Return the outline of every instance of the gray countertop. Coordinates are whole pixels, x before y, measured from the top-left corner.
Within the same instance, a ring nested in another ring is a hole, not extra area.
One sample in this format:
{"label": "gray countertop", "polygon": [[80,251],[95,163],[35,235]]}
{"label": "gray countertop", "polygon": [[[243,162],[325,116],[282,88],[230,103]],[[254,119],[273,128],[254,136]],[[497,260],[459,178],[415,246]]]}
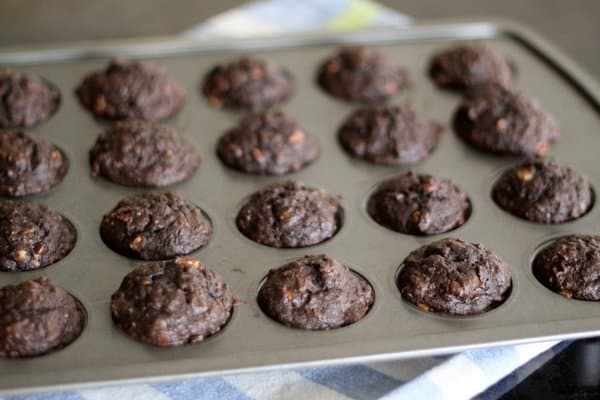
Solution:
{"label": "gray countertop", "polygon": [[[245,3],[239,0],[124,0],[83,1],[79,0],[1,0],[0,5],[0,46],[75,40],[173,34],[227,9]],[[600,0],[453,0],[449,1],[431,0],[380,0],[381,3],[420,19],[468,17],[501,17],[518,21],[541,33],[569,54],[596,77],[600,78]]]}

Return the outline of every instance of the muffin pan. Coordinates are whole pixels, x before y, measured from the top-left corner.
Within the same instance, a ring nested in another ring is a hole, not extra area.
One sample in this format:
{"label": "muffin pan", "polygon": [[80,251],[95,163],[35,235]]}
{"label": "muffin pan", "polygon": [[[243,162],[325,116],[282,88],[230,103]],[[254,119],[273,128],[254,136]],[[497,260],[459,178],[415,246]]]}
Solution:
{"label": "muffin pan", "polygon": [[[536,249],[547,240],[572,233],[600,233],[600,209],[597,205],[579,220],[556,225],[538,225],[521,220],[501,210],[491,199],[491,187],[502,171],[516,164],[521,158],[492,156],[471,149],[454,135],[449,125],[460,95],[437,89],[425,74],[432,54],[461,40],[481,39],[508,57],[518,69],[515,87],[536,98],[560,121],[564,134],[549,152],[558,162],[569,165],[586,174],[597,191],[600,186],[600,167],[596,158],[600,143],[600,92],[596,83],[563,55],[525,29],[508,23],[460,23],[420,25],[399,30],[238,41],[208,42],[179,38],[101,43],[31,50],[0,51],[0,64],[39,74],[61,89],[61,105],[56,115],[32,130],[61,148],[70,160],[70,168],[63,182],[48,192],[26,199],[50,205],[71,220],[78,231],[78,242],[68,257],[42,270],[18,273],[0,273],[0,286],[44,275],[79,299],[87,313],[87,324],[81,336],[66,348],[38,358],[18,360],[0,359],[0,394],[172,379],[284,367],[313,366],[344,362],[360,362],[433,355],[492,345],[585,337],[600,334],[600,305],[594,302],[572,301],[549,291],[532,276],[531,261]],[[114,327],[109,310],[110,297],[130,270],[140,263],[111,251],[98,235],[101,220],[120,200],[144,190],[122,187],[90,176],[88,152],[105,126],[79,105],[73,91],[86,74],[105,66],[112,56],[141,57],[158,61],[187,88],[187,101],[181,112],[166,124],[180,130],[199,152],[203,163],[188,181],[169,187],[205,210],[215,229],[208,246],[192,254],[224,277],[238,297],[247,303],[238,306],[222,332],[201,343],[174,348],[157,348],[134,341]],[[199,91],[204,75],[219,61],[234,59],[245,52],[280,63],[291,72],[296,86],[296,93],[282,108],[321,141],[322,156],[308,167],[288,176],[339,196],[344,210],[343,226],[334,237],[318,245],[301,249],[279,249],[266,247],[246,239],[235,227],[235,215],[246,197],[269,184],[285,178],[252,176],[227,169],[218,158],[215,147],[221,134],[236,124],[243,114],[211,108]],[[372,221],[364,208],[371,190],[383,181],[406,171],[407,167],[380,167],[350,158],[339,146],[335,132],[357,105],[337,100],[320,90],[315,81],[318,66],[343,43],[363,43],[376,46],[407,70],[412,86],[392,99],[391,103],[409,102],[421,113],[445,127],[439,147],[414,170],[451,179],[467,193],[473,206],[469,220],[456,230],[431,237],[419,237],[393,232]],[[421,312],[401,299],[394,279],[400,264],[411,250],[444,236],[482,243],[508,262],[514,275],[511,295],[500,307],[478,316],[450,317]],[[304,331],[288,328],[268,318],[257,305],[255,293],[269,270],[304,255],[325,253],[344,263],[372,283],[376,301],[364,319],[347,327],[328,331]]]}

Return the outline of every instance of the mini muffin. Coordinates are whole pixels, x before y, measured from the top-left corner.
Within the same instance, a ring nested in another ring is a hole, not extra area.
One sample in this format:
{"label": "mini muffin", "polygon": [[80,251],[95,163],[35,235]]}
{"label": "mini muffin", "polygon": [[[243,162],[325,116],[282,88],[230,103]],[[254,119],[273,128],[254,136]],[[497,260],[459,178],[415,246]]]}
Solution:
{"label": "mini muffin", "polygon": [[133,187],[162,187],[184,181],[194,173],[200,163],[200,158],[189,142],[176,132],[156,122],[131,119],[118,122],[99,135],[95,144],[89,152],[92,177],[101,176],[117,184]]}
{"label": "mini muffin", "polygon": [[341,220],[342,208],[339,203],[322,189],[312,188],[299,181],[290,180],[271,185],[253,194],[241,209],[236,218],[237,227],[245,236],[258,243],[268,246],[280,248],[299,248],[318,244],[334,236],[341,226]]}
{"label": "mini muffin", "polygon": [[457,90],[469,89],[479,85],[488,84],[497,84],[508,87],[513,81],[513,70],[504,56],[484,45],[478,44],[469,44],[445,50],[435,55],[432,60],[429,67],[429,75],[436,85],[442,88]]}
{"label": "mini muffin", "polygon": [[468,243],[458,239],[448,238],[425,245],[410,253],[405,259],[397,280],[398,285],[403,299],[426,311],[452,315],[467,315],[483,313],[503,302],[509,296],[511,285],[511,274],[509,266],[499,257],[480,244]]}
{"label": "mini muffin", "polygon": [[320,154],[320,147],[316,138],[307,132],[294,120],[281,111],[270,110],[259,114],[254,114],[247,117],[221,137],[217,146],[217,153],[224,164],[233,169],[253,174],[270,175],[282,175],[296,171],[316,160]]}
{"label": "mini muffin", "polygon": [[182,107],[185,101],[185,89],[161,66],[153,62],[113,59],[104,70],[94,72],[85,77],[76,90],[76,94],[81,104],[97,117],[113,120],[132,118],[138,118],[148,120],[164,120],[176,114]]}
{"label": "mini muffin", "polygon": [[64,347],[73,342],[82,332],[85,322],[85,314],[71,295],[61,288],[53,285],[45,276],[13,285],[8,285],[0,288],[0,355],[12,358],[30,357],[39,356]]}
{"label": "mini muffin", "polygon": [[550,144],[558,138],[561,134],[559,126],[554,117],[542,108],[536,100],[527,97],[521,93],[508,89],[496,84],[491,84],[478,87],[466,93],[454,116],[454,129],[460,138],[473,147],[486,152],[502,155],[542,155],[548,152]]}
{"label": "mini muffin", "polygon": [[542,250],[535,258],[533,264],[533,273],[540,282],[550,289],[568,298],[595,301],[600,301],[600,235],[589,235],[577,234],[563,237],[556,240]]}
{"label": "mini muffin", "polygon": [[274,63],[250,57],[244,57],[237,60],[215,66],[206,76],[202,88],[202,92],[210,104],[217,108],[251,111],[260,111],[285,102],[294,93],[294,85],[288,72],[282,67]]}
{"label": "mini muffin", "polygon": [[336,328],[354,323],[362,319],[368,312],[374,301],[374,291],[368,282],[337,261],[325,255],[309,255],[270,271],[258,294],[258,303],[263,311],[270,317],[287,326],[299,329],[310,330],[324,330]]}
{"label": "mini muffin", "polygon": [[197,343],[220,331],[230,318],[234,301],[230,287],[218,274],[203,265],[196,259],[188,257],[182,257],[171,260],[151,263],[139,266],[125,276],[118,290],[111,297],[111,312],[113,320],[117,327],[131,337],[141,342],[158,346],[177,346],[189,343]]}
{"label": "mini muffin", "polygon": [[0,195],[4,196],[17,197],[34,194],[46,191],[60,183],[65,175],[69,167],[69,163],[67,159],[59,149],[39,136],[21,131],[8,131],[0,133]]}
{"label": "mini muffin", "polygon": [[376,103],[385,101],[407,86],[407,77],[405,72],[399,67],[393,64],[391,60],[374,48],[364,47],[347,47],[341,49],[338,53],[329,59],[320,67],[317,77],[317,81],[321,88],[334,97],[351,102]]}
{"label": "mini muffin", "polygon": [[565,222],[576,219],[584,215],[592,205],[593,197],[592,190],[587,178],[568,166],[560,165],[549,159],[536,158],[524,162],[504,172],[493,187],[492,196],[495,202],[504,210],[520,218],[539,223],[549,224]]}
{"label": "mini muffin", "polygon": [[21,271],[32,270],[45,267],[62,259],[73,249],[76,239],[76,232],[69,220],[48,206],[24,201],[7,200],[0,203],[0,271]]}
{"label": "mini muffin", "polygon": [[408,105],[400,106],[374,107],[360,109],[351,114],[338,131],[338,138],[341,145],[347,153],[356,158],[376,164],[387,165],[401,165],[415,163],[424,159],[434,150],[438,143],[442,132],[442,127],[427,120],[418,114]]}
{"label": "mini muffin", "polygon": [[48,119],[57,111],[60,100],[60,95],[58,91],[38,76],[4,68],[0,73],[0,116],[0,129],[27,128],[38,124]]}
{"label": "mini muffin", "polygon": [[104,216],[100,228],[100,233],[103,240],[110,248],[119,253],[129,257],[145,260],[160,260],[188,254],[205,246],[208,242],[212,234],[212,225],[201,208],[183,199],[179,194],[172,192],[159,193],[155,192],[137,195],[121,200],[111,212]]}
{"label": "mini muffin", "polygon": [[416,235],[432,235],[447,232],[463,225],[469,216],[470,210],[470,202],[468,196],[456,185],[450,180],[437,178],[426,174],[420,174],[410,171],[405,174],[382,183],[369,198],[367,208],[369,215],[379,224],[394,231]]}

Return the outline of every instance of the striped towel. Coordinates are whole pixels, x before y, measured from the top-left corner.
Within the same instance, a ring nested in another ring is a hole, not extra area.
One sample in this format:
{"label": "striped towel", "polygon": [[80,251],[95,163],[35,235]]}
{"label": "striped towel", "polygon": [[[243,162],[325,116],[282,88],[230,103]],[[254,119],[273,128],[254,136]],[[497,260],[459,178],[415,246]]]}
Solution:
{"label": "striped towel", "polygon": [[[232,399],[236,400],[261,399],[362,399],[469,399],[479,394],[478,400],[496,399],[568,345],[568,342],[546,342],[541,343],[472,350],[456,355],[377,363],[277,371],[181,381],[177,382],[128,386],[69,392],[10,397],[1,400],[185,400],[207,399],[212,400]],[[311,30],[338,31],[386,26],[395,27],[410,25],[411,19],[367,0],[269,0],[250,3],[212,18],[199,26],[189,29],[183,34],[194,37],[245,37],[262,34],[269,35]]]}
{"label": "striped towel", "polygon": [[429,400],[448,399],[456,400],[472,398],[481,392],[477,399],[484,400],[496,399],[514,386],[568,345],[568,342],[555,343],[545,342],[536,344],[501,347],[469,351],[454,356],[436,357],[390,362],[318,368],[311,368],[247,374],[155,384],[127,386],[70,392],[9,397],[2,400],[194,400],[199,399],[216,400],[231,399],[236,400],[317,399],[321,400],[374,399],[425,399]]}

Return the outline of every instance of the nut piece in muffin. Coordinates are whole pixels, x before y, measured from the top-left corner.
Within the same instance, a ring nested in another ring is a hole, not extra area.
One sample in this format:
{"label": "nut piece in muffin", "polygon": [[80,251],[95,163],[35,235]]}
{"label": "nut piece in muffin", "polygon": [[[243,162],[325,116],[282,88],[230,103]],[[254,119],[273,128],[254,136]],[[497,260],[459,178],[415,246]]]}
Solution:
{"label": "nut piece in muffin", "polygon": [[410,170],[408,173],[386,181],[380,185],[370,197],[367,206],[368,213],[379,224],[387,228],[398,232],[416,235],[432,235],[447,232],[463,225],[469,216],[470,212],[470,202],[468,196],[456,185],[448,179],[441,179],[425,174],[418,174]]}
{"label": "nut piece in muffin", "polygon": [[248,111],[260,111],[283,103],[291,97],[294,91],[294,86],[289,72],[279,65],[275,63],[251,57],[243,57],[243,58],[216,66],[205,76],[201,91],[211,105],[218,108]]}
{"label": "nut piece in muffin", "polygon": [[469,44],[448,49],[436,54],[431,61],[428,72],[430,77],[437,86],[448,89],[459,90],[469,89],[479,85],[494,83],[504,86],[509,86],[513,80],[513,71],[510,65],[503,55],[482,44]]}
{"label": "nut piece in muffin", "polygon": [[85,322],[85,314],[73,297],[63,289],[54,285],[45,276],[32,280],[28,280],[15,285],[8,285],[0,288],[0,355],[12,358],[30,357],[39,356],[62,348],[72,343],[82,332]]}
{"label": "nut piece in muffin", "polygon": [[45,267],[62,259],[72,250],[76,241],[76,232],[69,220],[48,206],[24,201],[7,200],[0,203],[0,271],[26,271]]}
{"label": "nut piece in muffin", "polygon": [[10,69],[2,69],[0,73],[0,129],[28,128],[38,124],[47,120],[57,111],[60,101],[60,95],[57,89],[46,82],[38,76]]}
{"label": "nut piece in muffin", "polygon": [[374,164],[389,165],[399,165],[412,164],[420,161],[427,157],[437,146],[442,132],[441,126],[425,119],[407,105],[399,106],[374,107],[359,109],[351,114],[338,131],[338,138],[341,145],[347,153],[356,158],[364,160]]}
{"label": "nut piece in muffin", "polygon": [[245,118],[237,125],[224,134],[220,139],[217,146],[217,154],[224,164],[233,169],[248,173],[266,175],[283,175],[299,170],[316,160],[320,154],[320,148],[319,143],[315,137],[304,130],[296,121],[280,111],[270,110],[262,113],[251,115]]}
{"label": "nut piece in muffin", "polygon": [[133,119],[124,121],[119,121],[100,134],[96,142],[89,152],[92,177],[101,176],[117,184],[133,187],[161,187],[171,185],[185,180],[191,176],[200,164],[200,158],[189,142],[176,132],[156,122]]}
{"label": "nut piece in muffin", "polygon": [[580,218],[590,209],[593,199],[592,189],[586,177],[570,167],[558,164],[551,159],[535,158],[524,162],[504,172],[495,184],[492,191],[492,197],[498,206],[515,216],[532,222],[548,224],[560,223]]}
{"label": "nut piece in muffin", "polygon": [[213,231],[211,223],[201,208],[187,201],[175,192],[166,192],[162,193],[152,192],[133,196],[120,201],[110,213],[104,216],[100,228],[100,233],[103,240],[111,249],[125,256],[145,260],[160,260],[188,254],[205,246],[209,241]]}
{"label": "nut piece in muffin", "polygon": [[540,282],[550,289],[568,298],[595,301],[600,301],[600,235],[575,234],[559,238],[540,251],[533,261],[533,273]]}
{"label": "nut piece in muffin", "polygon": [[499,257],[480,244],[468,243],[458,239],[446,238],[423,246],[410,253],[403,262],[403,266],[398,276],[397,283],[403,299],[426,311],[452,315],[469,315],[487,312],[508,298],[511,287],[511,272],[509,266]]}
{"label": "nut piece in muffin", "polygon": [[318,244],[334,236],[341,226],[342,208],[338,201],[321,189],[309,187],[298,181],[290,180],[271,185],[253,194],[240,210],[236,218],[237,227],[245,236],[258,243],[268,246],[280,248],[299,248]]}
{"label": "nut piece in muffin", "polygon": [[104,70],[94,72],[84,78],[76,90],[76,94],[81,104],[97,117],[112,120],[134,118],[149,120],[164,120],[176,114],[182,107],[185,101],[185,90],[163,67],[153,62],[117,59],[113,59]]}
{"label": "nut piece in muffin", "polygon": [[473,147],[486,152],[502,155],[543,155],[547,153],[551,143],[558,139],[561,133],[559,126],[554,117],[541,107],[537,101],[529,98],[522,93],[508,89],[496,84],[491,84],[478,87],[467,92],[454,115],[454,130],[461,139]]}
{"label": "nut piece in muffin", "polygon": [[354,323],[362,319],[368,312],[374,301],[374,291],[368,282],[334,259],[325,255],[309,255],[270,271],[258,294],[258,302],[262,310],[270,317],[287,326],[299,329],[310,330],[324,330],[336,328]]}
{"label": "nut piece in muffin", "polygon": [[131,337],[141,342],[158,346],[177,346],[190,343],[197,343],[220,331],[228,321],[231,315],[234,301],[230,286],[217,274],[192,257],[182,257],[166,261],[141,265],[125,276],[118,290],[112,295],[110,308],[113,320],[117,327]]}
{"label": "nut piece in muffin", "polygon": [[0,133],[0,196],[19,197],[44,192],[59,184],[67,172],[69,165],[68,160],[59,149],[39,136],[22,131],[8,131]]}
{"label": "nut piece in muffin", "polygon": [[408,81],[405,71],[396,65],[386,56],[374,48],[366,47],[346,47],[330,58],[320,67],[317,76],[317,82],[321,88],[334,97],[351,102],[374,103],[384,102],[398,93],[407,86]]}

